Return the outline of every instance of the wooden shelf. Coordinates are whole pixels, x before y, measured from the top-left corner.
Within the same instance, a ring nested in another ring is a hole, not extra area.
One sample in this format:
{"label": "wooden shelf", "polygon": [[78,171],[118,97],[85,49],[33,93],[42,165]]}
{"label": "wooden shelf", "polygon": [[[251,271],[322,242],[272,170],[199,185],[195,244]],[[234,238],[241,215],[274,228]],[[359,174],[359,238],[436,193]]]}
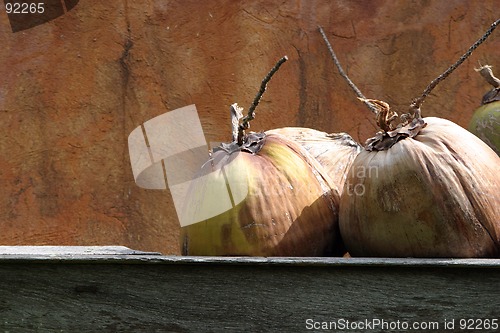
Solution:
{"label": "wooden shelf", "polygon": [[[384,320],[388,322],[436,322],[440,324],[439,332],[444,330],[444,323],[454,319],[456,329],[460,319],[477,318],[500,319],[500,259],[324,258],[196,257],[166,256],[156,253],[137,251],[122,247],[114,247],[0,246],[0,331],[77,332],[87,331],[112,332],[124,331],[131,332],[277,332],[321,331],[307,328],[306,323]],[[375,331],[389,331],[379,326]]]}

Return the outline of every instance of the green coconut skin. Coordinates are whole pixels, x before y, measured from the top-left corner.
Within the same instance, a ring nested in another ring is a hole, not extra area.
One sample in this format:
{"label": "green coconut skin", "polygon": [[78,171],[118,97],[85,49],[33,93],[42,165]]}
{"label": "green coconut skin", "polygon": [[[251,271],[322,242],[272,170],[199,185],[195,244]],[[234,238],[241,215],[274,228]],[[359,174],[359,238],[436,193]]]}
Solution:
{"label": "green coconut skin", "polygon": [[495,151],[498,156],[500,156],[500,80],[493,73],[491,65],[485,65],[475,70],[494,88],[483,96],[481,105],[475,112],[468,126],[468,130],[479,138]]}
{"label": "green coconut skin", "polygon": [[[208,176],[193,184],[186,199],[186,217],[191,213],[194,217],[187,220],[200,221],[181,228],[181,250],[183,255],[206,256],[327,256],[344,252],[340,243],[340,233],[338,229],[338,213],[339,191],[318,162],[300,145],[278,134],[267,134],[260,149],[255,153],[244,151],[233,153],[218,151],[213,154],[214,166],[207,163],[199,173]],[[196,216],[203,217],[210,206],[221,205],[222,192],[226,191],[226,184],[228,184],[236,205],[219,215],[200,220]]]}
{"label": "green coconut skin", "polygon": [[500,253],[500,180],[497,173],[500,169],[500,158],[482,141],[461,127],[447,120],[433,117],[422,118],[427,125],[414,137],[401,140],[388,149],[381,151],[362,151],[356,157],[350,168],[340,201],[339,224],[342,238],[351,256],[377,257],[410,257],[445,258],[497,257]]}
{"label": "green coconut skin", "polygon": [[469,124],[468,129],[470,132],[474,134],[484,142],[500,156],[500,101],[495,101],[481,106],[475,112]]}

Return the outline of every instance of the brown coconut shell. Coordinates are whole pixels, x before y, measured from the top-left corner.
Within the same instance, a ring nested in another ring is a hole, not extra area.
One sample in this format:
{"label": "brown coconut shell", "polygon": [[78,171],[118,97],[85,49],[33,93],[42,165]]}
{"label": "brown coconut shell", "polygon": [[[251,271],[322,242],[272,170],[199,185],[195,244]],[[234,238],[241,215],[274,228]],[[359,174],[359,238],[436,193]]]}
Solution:
{"label": "brown coconut shell", "polygon": [[385,150],[364,150],[357,155],[348,174],[341,198],[339,221],[342,237],[350,254],[354,256],[409,257],[497,257],[500,252],[500,159],[494,151],[478,138],[463,128],[445,119],[427,117],[422,120],[427,124],[414,136],[402,136],[396,140]]}
{"label": "brown coconut shell", "polygon": [[355,141],[348,133],[331,133],[331,134],[313,129],[300,127],[286,127],[270,130],[265,133],[273,133],[282,135],[298,143],[310,153],[321,165],[330,178],[339,189],[343,188],[348,171],[357,154],[362,150],[362,146]]}
{"label": "brown coconut shell", "polygon": [[[198,176],[199,181],[191,186],[185,208],[194,223],[181,228],[182,254],[187,255],[234,255],[257,256],[320,256],[336,254],[342,254],[338,224],[339,191],[319,164],[301,145],[278,134],[271,133],[258,135],[247,141],[246,146],[233,151],[221,149],[213,153],[211,161],[204,165]],[[206,218],[206,212],[212,207],[220,205],[226,189],[230,190],[232,199],[228,209],[218,215]]]}

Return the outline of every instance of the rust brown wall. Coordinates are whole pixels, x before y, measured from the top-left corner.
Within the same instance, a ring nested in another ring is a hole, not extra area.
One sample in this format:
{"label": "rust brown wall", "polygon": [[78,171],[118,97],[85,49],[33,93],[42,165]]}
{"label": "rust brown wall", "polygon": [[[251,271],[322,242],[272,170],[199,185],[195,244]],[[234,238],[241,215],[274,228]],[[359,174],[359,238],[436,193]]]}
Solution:
{"label": "rust brown wall", "polygon": [[[260,105],[252,130],[262,130],[286,126],[306,126],[330,132],[346,131],[362,142],[376,131],[372,116],[355,98],[335,69],[316,27],[323,26],[348,73],[368,97],[386,100],[395,108],[403,108],[424,89],[426,85],[459,57],[498,17],[497,1],[395,1],[391,0],[359,1],[185,1],[103,1],[81,0],[72,11],[45,24],[13,34],[4,11],[0,12],[0,186],[0,245],[37,244],[86,245],[122,244],[138,249],[177,254],[178,223],[169,191],[142,190],[134,184],[127,148],[127,135],[143,122],[170,110],[196,103],[208,142],[230,139],[228,108],[234,101],[248,108],[264,75],[281,56],[286,54],[290,59],[273,79]],[[497,32],[427,99],[423,109],[424,115],[445,117],[465,126],[487,87],[473,70],[479,61],[499,67],[500,38]]]}

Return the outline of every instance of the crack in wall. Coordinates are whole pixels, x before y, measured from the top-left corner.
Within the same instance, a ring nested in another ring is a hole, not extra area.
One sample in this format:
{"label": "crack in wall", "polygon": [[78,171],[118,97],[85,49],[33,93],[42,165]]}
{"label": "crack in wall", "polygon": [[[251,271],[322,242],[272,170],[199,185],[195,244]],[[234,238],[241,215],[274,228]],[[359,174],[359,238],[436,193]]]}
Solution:
{"label": "crack in wall", "polygon": [[[132,120],[133,126],[137,126],[130,111],[130,104],[131,102],[129,94],[131,91],[133,93],[130,83],[132,72],[130,63],[131,55],[131,51],[134,45],[132,38],[131,26],[128,7],[128,0],[124,0],[123,4],[126,29],[126,34],[123,43],[123,50],[119,59],[122,78],[121,79],[121,114],[118,116],[121,123],[121,130],[125,138],[127,138],[129,134],[129,126],[127,126],[127,117]],[[126,139],[123,144],[123,149],[121,153],[119,153],[123,162],[122,173],[124,173],[123,178],[128,176],[125,165],[129,164],[129,155],[127,143]],[[124,205],[128,197],[129,188],[125,187],[124,188],[121,194],[122,198],[121,204]]]}
{"label": "crack in wall", "polygon": [[123,51],[119,60],[123,71],[124,77],[124,93],[126,96],[126,90],[128,86],[128,83],[130,75],[130,67],[129,62],[130,56],[130,52],[134,45],[132,40],[131,33],[131,27],[129,18],[128,7],[128,0],[124,0],[124,13],[127,31],[125,40],[123,46]]}

